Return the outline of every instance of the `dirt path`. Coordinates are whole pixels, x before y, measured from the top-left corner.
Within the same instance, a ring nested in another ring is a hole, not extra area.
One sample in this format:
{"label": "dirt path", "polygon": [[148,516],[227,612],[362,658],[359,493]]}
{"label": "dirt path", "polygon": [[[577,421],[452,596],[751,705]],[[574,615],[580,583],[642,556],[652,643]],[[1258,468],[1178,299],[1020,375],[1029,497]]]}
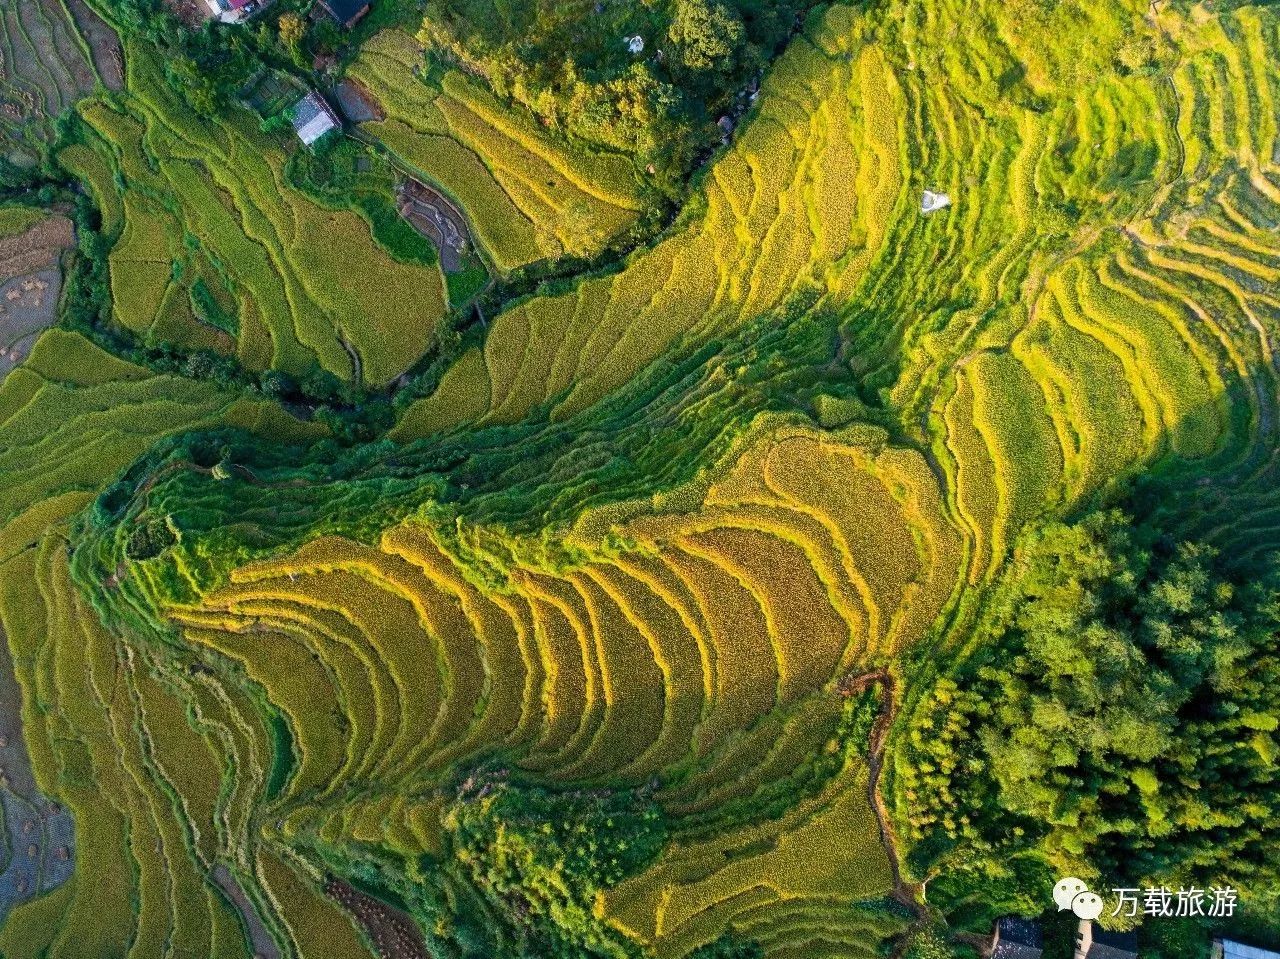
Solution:
{"label": "dirt path", "polygon": [[225,864],[218,863],[211,872],[211,878],[233,904],[242,917],[256,959],[281,959],[282,954],[278,944],[269,933],[257,910],[238,880]]}
{"label": "dirt path", "polygon": [[348,340],[343,332],[340,332],[340,341],[352,364],[353,375],[352,382],[358,385],[363,384],[363,370],[361,357],[358,352]]}
{"label": "dirt path", "polygon": [[876,816],[882,842],[891,867],[894,883],[893,897],[918,916],[924,914],[922,886],[903,880],[898,842],[889,811],[880,788],[888,733],[896,717],[900,701],[897,679],[885,669],[881,669],[846,678],[841,684],[840,693],[849,696],[856,695],[874,687],[879,687],[885,699],[878,716],[872,728],[868,749],[869,799]]}
{"label": "dirt path", "polygon": [[[888,735],[897,717],[901,702],[899,680],[885,668],[847,677],[839,685],[843,695],[855,695],[873,687],[879,687],[885,700],[872,728],[868,750],[869,783],[868,788],[869,799],[877,820],[882,845],[889,860],[894,881],[892,898],[908,910],[913,918],[890,954],[890,959],[901,959],[917,931],[927,928],[937,920],[925,903],[924,885],[907,881],[903,876],[899,842],[881,786]],[[972,944],[983,954],[988,942],[983,940]]]}

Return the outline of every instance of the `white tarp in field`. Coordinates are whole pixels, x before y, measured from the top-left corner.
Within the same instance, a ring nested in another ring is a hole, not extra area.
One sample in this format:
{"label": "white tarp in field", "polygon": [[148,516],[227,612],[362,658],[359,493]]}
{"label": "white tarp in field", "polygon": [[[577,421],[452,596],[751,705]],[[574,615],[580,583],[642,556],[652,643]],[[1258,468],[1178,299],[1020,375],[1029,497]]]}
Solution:
{"label": "white tarp in field", "polygon": [[952,202],[950,196],[945,193],[924,190],[921,205],[921,212],[926,214],[950,206]]}

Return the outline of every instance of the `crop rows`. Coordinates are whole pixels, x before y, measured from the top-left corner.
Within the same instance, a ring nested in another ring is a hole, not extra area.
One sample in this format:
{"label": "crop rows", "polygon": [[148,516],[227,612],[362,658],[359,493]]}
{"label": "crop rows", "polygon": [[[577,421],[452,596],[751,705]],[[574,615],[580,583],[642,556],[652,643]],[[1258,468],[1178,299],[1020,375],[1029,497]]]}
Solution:
{"label": "crop rows", "polygon": [[608,892],[603,907],[610,920],[637,939],[652,946],[656,957],[679,957],[715,938],[727,926],[763,945],[774,955],[774,950],[802,947],[807,940],[797,932],[806,927],[813,938],[834,937],[828,941],[874,954],[874,945],[892,932],[896,922],[889,916],[855,916],[851,903],[874,898],[892,886],[892,878],[867,800],[866,770],[855,760],[834,779],[829,789],[774,822],[748,827],[711,840],[673,846],[650,870]]}
{"label": "crop rows", "polygon": [[493,96],[460,73],[449,72],[434,86],[421,79],[425,59],[417,44],[400,31],[387,30],[368,41],[350,72],[380,102],[387,118],[363,124],[363,129],[383,143],[400,161],[449,194],[466,211],[479,244],[502,273],[534,262],[567,254],[586,257],[599,253],[607,243],[633,223],[640,206],[639,189],[631,163],[621,156],[603,155],[570,145],[537,126],[531,119],[499,103]]}
{"label": "crop rows", "polygon": [[652,247],[640,251],[615,275],[585,281],[568,294],[529,301],[498,318],[486,341],[485,360],[492,389],[488,413],[479,422],[514,422],[547,403],[558,419],[583,410],[629,381],[636,373],[684,340],[721,335],[782,305],[796,289],[861,269],[878,243],[900,187],[897,133],[888,114],[896,107],[896,85],[877,52],[867,47],[855,58],[831,26],[819,26],[815,39],[799,38],[779,61],[746,129],[725,154],[715,160],[705,184],[706,212],[701,218]]}
{"label": "crop rows", "polygon": [[[64,803],[76,816],[76,876],[54,894],[19,907],[0,935],[0,950],[7,956],[175,955],[249,957],[239,918],[206,878],[214,860],[232,861],[252,875],[252,861],[244,859],[253,800],[268,758],[261,753],[262,730],[245,725],[255,714],[236,687],[220,685],[211,674],[159,672],[154,661],[106,630],[69,579],[66,539],[70,519],[113,470],[121,468],[163,432],[199,423],[235,422],[282,437],[290,435],[289,419],[263,405],[246,403],[206,386],[150,374],[101,352],[77,335],[55,330],[44,335],[29,361],[0,386],[0,425],[5,437],[0,463],[6,478],[0,512],[7,517],[0,549],[0,621],[15,656],[33,772],[42,791]],[[311,428],[296,425],[292,434],[299,439]]]}
{"label": "crop rows", "polygon": [[[296,763],[272,806],[280,837],[296,843],[374,843],[417,855],[437,849],[440,811],[405,798],[422,793],[450,769],[500,748],[526,770],[554,783],[656,782],[656,797],[695,834],[713,831],[789,781],[804,783],[813,757],[831,749],[842,700],[835,687],[850,670],[890,657],[929,631],[950,601],[961,558],[958,536],[946,519],[932,474],[916,455],[834,443],[807,431],[762,438],[722,480],[708,489],[697,514],[637,517],[621,530],[630,548],[566,564],[533,561],[531,548],[476,529],[460,544],[413,520],[386,531],[376,549],[337,538],[318,539],[287,556],[246,566],[197,604],[168,610],[189,648],[210,652],[281,711],[295,745]],[[887,889],[886,866],[867,804],[865,770],[851,758],[850,780],[834,779],[821,800],[801,811],[789,838],[738,864],[702,893],[706,906],[671,922],[670,951],[714,939],[738,913],[716,904],[756,874],[795,876],[777,895],[831,905]],[[866,853],[819,882],[804,867],[832,833],[857,836]],[[500,590],[478,588],[465,557],[497,550],[531,558],[505,566]],[[196,825],[219,817],[218,807],[186,801],[195,847],[215,841]],[[876,525],[849,522],[852,502],[875,502]],[[688,867],[671,865],[651,881],[669,884]],[[183,797],[197,789],[166,776]],[[750,849],[760,838],[738,838]]]}
{"label": "crop rows", "polygon": [[[999,569],[1020,532],[1043,515],[1059,515],[1111,493],[1144,469],[1183,479],[1181,510],[1187,530],[1247,555],[1274,548],[1280,510],[1274,500],[1278,299],[1280,174],[1276,17],[1254,6],[1203,18],[1164,8],[1150,24],[1130,10],[1087,3],[1093,49],[1068,55],[1036,44],[1020,27],[943,42],[936,23],[963,20],[958,5],[939,3],[924,14],[901,9],[875,21],[898,40],[865,44],[847,11],[833,10],[777,63],[745,128],[704,177],[700,217],[632,258],[620,272],[518,304],[496,320],[485,341],[483,375],[474,353],[466,358],[465,383],[484,383],[488,410],[428,399],[400,425],[402,439],[459,428],[459,418],[484,426],[540,417],[567,420],[610,396],[661,357],[765,315],[786,299],[789,285],[815,279],[844,318],[842,353],[851,370],[915,437],[946,492],[938,520],[906,551],[865,529],[877,557],[918,555],[921,542],[942,549],[975,586]],[[750,597],[763,612],[771,608],[770,590],[805,595],[781,570],[833,568],[793,517],[780,537],[776,503],[767,496],[750,532],[721,530],[710,498],[698,518],[714,531],[681,529],[678,553],[662,553],[669,594],[717,606],[690,635],[708,634],[719,611],[745,609],[746,554],[774,572]],[[752,728],[803,674],[765,629],[740,619],[735,666],[750,662],[758,703],[740,699],[725,727]],[[859,567],[837,609],[845,623],[910,616],[875,594],[911,577],[883,559]],[[564,692],[600,733],[556,732],[581,763],[573,772],[595,772],[608,685],[589,676]],[[727,801],[710,774],[692,773],[679,807],[688,814]],[[572,597],[539,582],[538,602],[559,612],[557,629],[584,628]],[[922,188],[948,193],[951,208],[923,216],[918,206]],[[812,456],[804,463],[821,484],[837,472],[834,464]],[[859,527],[886,511],[872,497],[856,512]],[[803,560],[778,545],[806,537]],[[814,616],[812,649],[822,649],[822,617]],[[901,635],[928,635],[918,618]],[[757,537],[761,526],[777,539],[766,548]]]}
{"label": "crop rows", "polygon": [[109,30],[90,11],[76,11],[84,14],[84,27],[72,16],[71,8],[60,0],[17,0],[0,11],[0,103],[9,108],[0,112],[0,132],[17,134],[34,131],[43,136],[48,134],[49,121],[95,89],[105,76],[116,79],[116,66],[112,55],[117,48]]}
{"label": "crop rows", "polygon": [[[644,788],[674,823],[673,839],[651,866],[601,894],[599,916],[662,957],[680,958],[731,928],[775,957],[872,955],[897,921],[853,904],[888,892],[893,880],[868,802],[867,764],[849,753],[825,780],[813,770],[841,746],[842,681],[874,668],[930,661],[969,639],[963,612],[1030,522],[1093,503],[1145,469],[1174,481],[1184,529],[1243,555],[1275,547],[1277,387],[1280,39],[1275,12],[1255,6],[1214,15],[1095,2],[1055,5],[1046,18],[1088,10],[1089,49],[1047,49],[998,3],[929,2],[826,10],[775,65],[740,133],[704,174],[699,210],[614,272],[510,307],[398,426],[398,463],[479,423],[477,448],[568,426],[662,358],[776,321],[789,334],[834,314],[820,381],[743,412],[730,462],[705,463],[688,489],[658,489],[543,530],[535,508],[519,531],[472,522],[462,481],[448,522],[435,523],[437,503],[363,543],[325,535],[238,568],[203,595],[196,571],[145,562],[113,564],[98,600],[162,595],[160,575],[185,576],[198,600],[162,610],[182,641],[164,647],[103,629],[67,577],[69,517],[159,435],[216,423],[244,426],[284,443],[319,431],[201,385],[146,374],[55,330],[0,388],[0,617],[16,655],[39,783],[76,812],[78,853],[95,878],[24,905],[0,937],[4,955],[158,954],[178,942],[199,954],[245,955],[232,909],[207,878],[216,863],[232,869],[278,942],[301,955],[357,955],[367,947],[321,889],[316,863],[289,850],[381,848],[410,859],[447,854],[438,786],[495,754],[530,777],[571,788]],[[366,273],[408,292],[425,274],[381,258],[359,222],[312,207],[278,184],[283,155],[248,123],[205,124],[184,115],[139,51],[126,98],[81,109],[97,137],[67,154],[121,234],[111,262],[121,321],[142,332],[183,327],[171,284],[223,277],[240,304],[237,349],[250,365],[300,368],[312,357],[348,375],[343,336],[360,352],[369,382],[386,382],[425,348],[390,317]],[[509,269],[594,235],[555,223],[557,198],[579,192],[607,232],[626,220],[624,177],[565,154],[455,77],[436,89],[414,79],[417,51],[384,33],[355,68],[389,113],[371,132],[459,199],[493,260]],[[679,409],[694,444],[702,405],[778,359],[765,337],[725,354]],[[910,770],[892,769],[886,791],[911,823]],[[584,462],[612,438],[602,417],[581,453]],[[924,188],[951,196],[947,210],[919,212]],[[340,325],[350,315],[389,325],[370,332]],[[118,174],[128,187],[118,209],[106,197]],[[191,253],[185,231],[199,231],[208,253]],[[811,408],[833,425],[796,425]],[[331,235],[342,254],[303,241]],[[1068,18],[1038,27],[1073,36]],[[512,486],[554,482],[521,473]]]}
{"label": "crop rows", "polygon": [[[111,157],[124,186],[123,210],[105,200],[104,223],[111,228],[123,218],[123,229],[111,256],[113,300],[118,321],[153,343],[236,353],[250,369],[276,368],[302,375],[315,363],[347,380],[359,374],[368,385],[383,385],[405,371],[432,345],[444,305],[443,281],[438,269],[396,261],[375,244],[368,225],[352,212],[321,209],[280,182],[286,157],[279,143],[260,133],[243,110],[219,124],[193,119],[159,74],[153,55],[139,47],[129,60],[130,95],[118,109],[93,100],[80,109],[97,137],[70,153],[72,166],[97,190],[106,186],[99,160]],[[231,329],[221,328],[201,313],[197,284],[235,321]]]}

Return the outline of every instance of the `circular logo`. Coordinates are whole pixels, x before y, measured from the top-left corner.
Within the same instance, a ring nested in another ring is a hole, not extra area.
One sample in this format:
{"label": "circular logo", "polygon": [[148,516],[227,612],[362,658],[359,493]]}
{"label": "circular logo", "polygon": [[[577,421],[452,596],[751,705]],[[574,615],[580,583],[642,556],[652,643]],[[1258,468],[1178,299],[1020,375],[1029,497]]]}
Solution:
{"label": "circular logo", "polygon": [[1072,900],[1071,909],[1080,920],[1093,920],[1098,918],[1103,910],[1103,899],[1098,895],[1087,890],[1076,895]]}
{"label": "circular logo", "polygon": [[1071,909],[1073,900],[1080,894],[1088,891],[1087,883],[1075,877],[1067,877],[1060,880],[1054,888],[1053,897],[1059,911]]}

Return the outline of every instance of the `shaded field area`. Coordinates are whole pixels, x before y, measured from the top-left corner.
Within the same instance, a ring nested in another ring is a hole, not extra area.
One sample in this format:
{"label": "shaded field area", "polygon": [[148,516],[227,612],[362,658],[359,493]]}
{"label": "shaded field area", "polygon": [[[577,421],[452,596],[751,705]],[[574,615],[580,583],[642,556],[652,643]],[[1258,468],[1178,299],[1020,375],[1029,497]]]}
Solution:
{"label": "shaded field area", "polygon": [[23,696],[15,677],[12,660],[4,633],[0,630],[0,808],[3,812],[3,821],[0,825],[0,925],[16,906],[56,889],[71,877],[75,858],[74,827],[71,815],[41,792],[34,779],[23,730]]}
{"label": "shaded field area", "polygon": [[[165,941],[181,942],[192,954],[251,959],[257,930],[216,882],[213,871],[218,863],[235,862],[237,877],[252,876],[253,901],[272,940],[294,945],[285,922],[264,886],[269,875],[287,902],[286,878],[277,878],[271,858],[257,863],[245,834],[249,821],[226,812],[255,795],[272,760],[254,744],[267,730],[232,717],[253,715],[245,699],[222,700],[194,669],[183,688],[208,693],[197,713],[189,714],[175,687],[156,679],[147,662],[105,630],[67,578],[65,539],[71,519],[100,485],[102,475],[128,463],[159,435],[200,425],[235,422],[277,442],[317,441],[325,430],[293,419],[275,406],[171,375],[162,377],[113,357],[73,332],[46,330],[27,360],[0,384],[0,511],[0,613],[21,695],[0,689],[4,717],[20,704],[31,775],[40,793],[57,801],[75,820],[74,861],[93,878],[80,884],[75,878],[36,898],[24,895],[0,928],[0,953],[11,958],[44,954],[109,955],[125,940],[147,955],[163,955]],[[300,925],[319,914],[303,902]],[[229,751],[236,756],[234,767],[223,766]],[[222,776],[228,775],[229,793],[222,795]],[[37,677],[57,675],[49,686]],[[10,736],[8,750],[23,741]]]}
{"label": "shaded field area", "polygon": [[49,121],[101,85],[111,90],[123,88],[123,62],[119,42],[113,30],[81,0],[15,0],[0,10],[0,147],[17,145],[27,137],[45,138],[50,134]]}

